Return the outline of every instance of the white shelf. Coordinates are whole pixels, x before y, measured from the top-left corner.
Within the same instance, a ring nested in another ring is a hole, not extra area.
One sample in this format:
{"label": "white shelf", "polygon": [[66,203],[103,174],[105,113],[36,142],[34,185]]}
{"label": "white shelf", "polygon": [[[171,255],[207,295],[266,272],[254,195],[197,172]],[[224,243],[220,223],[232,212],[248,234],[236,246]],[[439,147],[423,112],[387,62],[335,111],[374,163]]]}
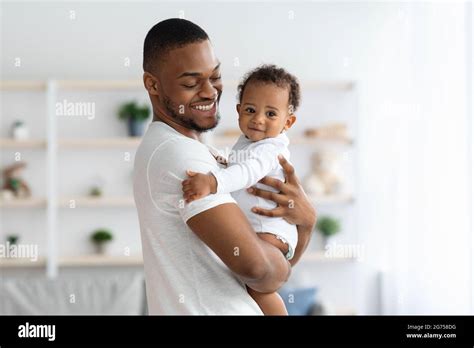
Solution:
{"label": "white shelf", "polygon": [[15,199],[15,198],[11,200],[0,200],[0,207],[3,208],[42,208],[46,207],[47,201],[45,198],[35,198],[19,199]]}
{"label": "white shelf", "polygon": [[90,138],[92,139],[83,138],[59,139],[58,143],[61,148],[75,149],[96,148],[121,148],[138,147],[141,137],[124,137],[120,138]]}
{"label": "white shelf", "polygon": [[17,140],[8,138],[0,138],[0,148],[3,149],[22,149],[33,148],[31,149],[40,148],[45,148],[47,143],[46,140],[40,139]]}
{"label": "white shelf", "polygon": [[72,201],[74,201],[75,208],[81,208],[104,207],[135,207],[134,196],[111,197],[79,197],[61,198],[59,201],[59,206],[66,208],[70,208]]}
{"label": "white shelf", "polygon": [[340,256],[336,255],[326,256],[325,251],[318,251],[314,252],[308,252],[304,254],[301,258],[301,261],[311,261],[316,262],[314,261],[325,262],[334,262],[353,261],[357,260],[357,257],[353,256]]}

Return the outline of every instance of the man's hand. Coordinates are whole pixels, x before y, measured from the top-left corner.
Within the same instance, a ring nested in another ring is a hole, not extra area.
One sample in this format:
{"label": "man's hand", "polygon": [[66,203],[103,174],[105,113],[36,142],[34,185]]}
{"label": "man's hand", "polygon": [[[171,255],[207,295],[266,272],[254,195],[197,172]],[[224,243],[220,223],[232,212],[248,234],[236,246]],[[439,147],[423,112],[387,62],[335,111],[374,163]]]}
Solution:
{"label": "man's hand", "polygon": [[188,170],[186,174],[190,177],[182,182],[183,197],[188,204],[193,201],[204,197],[212,193],[216,193],[217,183],[214,175],[210,174],[206,174],[198,173]]}
{"label": "man's hand", "polygon": [[260,197],[271,200],[277,203],[277,207],[271,210],[268,210],[257,207],[251,208],[254,213],[270,217],[282,217],[289,223],[297,225],[298,229],[298,242],[293,259],[289,261],[293,265],[299,260],[308,244],[317,219],[317,213],[311,202],[302,188],[299,180],[296,175],[293,166],[280,154],[279,161],[285,173],[285,182],[269,177],[265,177],[259,182],[272,187],[279,191],[279,193],[264,190],[254,187],[248,189],[248,192]]}

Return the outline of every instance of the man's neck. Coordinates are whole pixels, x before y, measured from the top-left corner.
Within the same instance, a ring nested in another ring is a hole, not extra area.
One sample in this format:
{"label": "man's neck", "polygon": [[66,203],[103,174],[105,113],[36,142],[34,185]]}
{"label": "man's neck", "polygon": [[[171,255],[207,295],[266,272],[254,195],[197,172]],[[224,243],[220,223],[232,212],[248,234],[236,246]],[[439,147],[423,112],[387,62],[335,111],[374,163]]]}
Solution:
{"label": "man's neck", "polygon": [[199,140],[199,134],[197,131],[189,129],[182,125],[176,122],[175,120],[168,117],[159,113],[154,112],[153,115],[153,122],[157,122],[157,121],[165,123],[180,133],[187,137],[197,140]]}

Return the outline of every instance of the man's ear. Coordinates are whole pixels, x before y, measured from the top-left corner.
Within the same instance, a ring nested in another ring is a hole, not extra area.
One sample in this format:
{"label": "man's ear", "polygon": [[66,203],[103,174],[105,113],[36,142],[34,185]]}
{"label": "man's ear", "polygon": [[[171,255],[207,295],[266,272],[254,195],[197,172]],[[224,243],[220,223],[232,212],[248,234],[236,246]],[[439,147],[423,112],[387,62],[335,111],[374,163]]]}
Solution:
{"label": "man's ear", "polygon": [[152,95],[158,95],[158,91],[159,83],[158,79],[156,78],[151,74],[147,72],[144,72],[143,76],[143,80],[145,88],[151,96]]}
{"label": "man's ear", "polygon": [[294,114],[290,114],[292,115],[289,115],[285,122],[284,130],[287,130],[292,127],[296,120],[296,115]]}

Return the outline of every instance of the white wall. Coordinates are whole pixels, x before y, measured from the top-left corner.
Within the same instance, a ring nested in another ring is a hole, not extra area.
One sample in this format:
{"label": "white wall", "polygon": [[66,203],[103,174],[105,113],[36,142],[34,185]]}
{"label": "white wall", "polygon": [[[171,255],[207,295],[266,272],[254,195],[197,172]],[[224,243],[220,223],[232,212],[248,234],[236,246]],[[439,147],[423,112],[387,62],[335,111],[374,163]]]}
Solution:
{"label": "white wall", "polygon": [[[162,19],[179,16],[183,10],[185,17],[201,25],[209,34],[222,65],[224,78],[237,79],[247,70],[262,62],[273,62],[285,67],[303,80],[326,79],[349,79],[358,81],[359,115],[357,138],[359,161],[358,229],[366,250],[366,260],[357,279],[364,285],[359,306],[363,313],[379,312],[376,276],[380,268],[393,275],[400,289],[393,295],[384,295],[385,306],[391,313],[467,313],[470,296],[468,230],[467,194],[463,189],[467,183],[466,134],[456,134],[466,128],[466,68],[464,3],[335,3],[329,2],[267,3],[173,3],[167,2],[145,3],[70,3],[2,3],[2,79],[91,78],[136,78],[141,75],[142,43],[148,29]],[[40,111],[44,106],[36,95],[21,102],[4,95],[6,101],[2,109],[2,137],[12,119],[30,112],[31,104]],[[318,265],[301,266],[295,270],[294,281],[303,284],[330,276],[330,269]],[[221,129],[232,127],[235,117],[232,107],[235,91],[226,90]],[[64,176],[78,185],[73,190],[81,191],[80,169],[73,166],[78,155],[65,159]],[[111,130],[109,121],[86,128],[95,134],[120,134],[124,130],[118,122]],[[339,300],[349,293],[342,282],[324,296],[330,298],[333,292]],[[41,115],[32,128],[35,134],[44,135],[44,123]],[[66,125],[61,130],[69,136],[88,135],[70,126]],[[110,173],[127,171],[125,163],[110,165]],[[80,217],[66,216],[60,224],[74,226]],[[315,119],[298,123],[294,132],[301,131],[301,126],[319,122],[316,114]],[[39,192],[44,187],[33,174],[29,179]],[[442,292],[433,288],[443,288],[456,302],[446,303]],[[71,237],[62,247],[73,249],[78,237]],[[352,279],[354,269],[342,270],[342,279]],[[108,166],[110,158],[104,155],[103,162],[93,164],[93,168]],[[108,118],[115,117],[109,103],[103,107]],[[92,100],[96,97],[85,94],[70,97]],[[21,67],[14,67],[15,57],[21,57]],[[433,171],[438,182],[426,180]],[[138,91],[135,96],[144,100],[147,96]],[[421,249],[406,241],[424,244]],[[130,67],[123,66],[126,58],[130,58]],[[306,109],[304,115],[309,118],[312,110]],[[133,214],[126,214],[125,219],[133,219]],[[71,11],[75,11],[75,19],[70,19]],[[410,265],[411,276],[405,273]],[[410,281],[413,287],[402,286]],[[240,65],[233,66],[237,57]]]}

